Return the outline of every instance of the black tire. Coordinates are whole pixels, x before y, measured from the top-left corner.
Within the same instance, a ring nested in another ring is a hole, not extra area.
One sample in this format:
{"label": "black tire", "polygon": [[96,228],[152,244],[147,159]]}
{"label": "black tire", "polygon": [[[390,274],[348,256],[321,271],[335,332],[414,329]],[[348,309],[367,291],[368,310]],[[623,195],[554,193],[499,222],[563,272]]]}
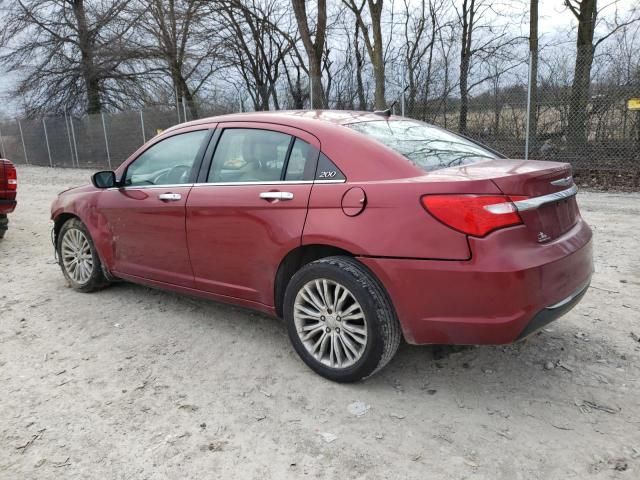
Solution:
{"label": "black tire", "polygon": [[[310,263],[301,268],[292,278],[287,287],[284,299],[283,312],[290,339],[297,353],[310,368],[323,377],[338,382],[356,382],[374,374],[384,367],[393,357],[397,351],[401,340],[401,329],[394,309],[389,298],[381,284],[367,268],[355,259],[349,257],[335,256],[321,259]],[[308,351],[298,333],[294,316],[294,305],[299,292],[311,281],[326,279],[346,288],[358,303],[366,320],[366,343],[359,359],[349,366],[342,368],[333,368],[321,362]]]}
{"label": "black tire", "polygon": [[6,232],[8,228],[8,218],[6,214],[0,214],[0,240],[4,237]]}
{"label": "black tire", "polygon": [[[85,293],[93,292],[104,288],[110,283],[105,276],[103,270],[101,262],[96,250],[95,245],[89,232],[85,225],[78,218],[72,218],[65,222],[57,235],[56,250],[59,265],[70,287],[78,291]],[[90,275],[86,281],[82,282],[76,281],[70,274],[64,264],[62,252],[62,243],[65,236],[69,231],[74,229],[80,231],[88,241],[93,266]]]}

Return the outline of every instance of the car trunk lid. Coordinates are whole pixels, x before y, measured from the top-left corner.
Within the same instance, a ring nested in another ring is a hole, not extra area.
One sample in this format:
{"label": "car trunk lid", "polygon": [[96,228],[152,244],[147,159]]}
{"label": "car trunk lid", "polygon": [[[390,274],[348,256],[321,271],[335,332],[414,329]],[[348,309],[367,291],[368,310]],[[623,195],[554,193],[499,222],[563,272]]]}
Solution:
{"label": "car trunk lid", "polygon": [[579,219],[579,212],[575,196],[577,190],[573,181],[569,164],[555,162],[496,159],[468,165],[431,172],[431,176],[449,176],[453,175],[470,180],[490,180],[504,194],[511,198],[520,216],[530,232],[532,240],[543,243],[553,240],[572,228]]}

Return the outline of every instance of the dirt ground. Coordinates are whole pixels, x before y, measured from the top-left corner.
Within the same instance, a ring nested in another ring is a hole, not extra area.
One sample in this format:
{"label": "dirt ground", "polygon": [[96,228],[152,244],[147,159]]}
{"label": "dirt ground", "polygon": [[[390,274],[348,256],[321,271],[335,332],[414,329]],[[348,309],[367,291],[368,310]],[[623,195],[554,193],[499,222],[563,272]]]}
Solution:
{"label": "dirt ground", "polygon": [[[640,478],[640,194],[580,193],[580,204],[595,233],[596,272],[589,293],[571,313],[524,343],[503,347],[454,348],[402,346],[396,358],[379,374],[360,384],[339,386],[312,373],[295,355],[281,322],[246,310],[123,283],[94,294],[78,294],[67,287],[53,258],[50,236],[49,205],[59,190],[88,180],[88,171],[19,167],[19,205],[5,239],[0,242],[0,479],[329,478],[563,479]],[[353,415],[354,406],[367,411],[361,416]]]}

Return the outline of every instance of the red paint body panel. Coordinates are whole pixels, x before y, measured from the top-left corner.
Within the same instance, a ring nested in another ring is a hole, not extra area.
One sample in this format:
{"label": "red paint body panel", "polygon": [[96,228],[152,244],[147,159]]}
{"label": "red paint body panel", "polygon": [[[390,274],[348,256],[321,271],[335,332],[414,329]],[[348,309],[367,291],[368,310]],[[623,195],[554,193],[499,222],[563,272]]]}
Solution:
{"label": "red paint body panel", "polygon": [[[177,187],[137,189],[132,187],[124,189],[108,189],[100,193],[96,207],[105,222],[112,240],[112,262],[109,269],[116,275],[125,274],[193,288],[193,274],[187,248],[187,238],[185,230],[185,207],[191,186],[179,186]],[[159,199],[157,195],[166,193],[180,194],[182,198],[178,201],[166,202]]]}
{"label": "red paint body panel", "polygon": [[12,162],[6,159],[0,158],[0,214],[8,214],[13,212],[17,204],[16,200],[17,192],[17,183],[16,186],[9,187],[8,182],[8,171],[10,167],[15,172],[15,167]]}
{"label": "red paint body panel", "polygon": [[[203,185],[193,187],[187,206],[187,227],[189,246],[195,277],[195,288],[219,295],[238,298],[273,306],[274,281],[279,264],[288,252],[299,246],[306,215],[311,184],[295,185]],[[286,201],[268,201],[260,198],[259,193],[267,191],[286,191],[294,194],[294,199]]]}
{"label": "red paint body panel", "polygon": [[[96,189],[90,185],[63,192],[52,204],[52,219],[68,214],[79,217],[88,227],[106,270],[127,280],[249,307],[275,315],[275,280],[279,265],[289,252],[302,245],[329,245],[348,251],[369,267],[383,284],[392,301],[407,340],[412,343],[500,344],[514,341],[537,313],[571,295],[588,282],[592,272],[591,231],[581,218],[574,196],[521,214],[523,224],[494,231],[483,238],[465,235],[436,220],[421,204],[421,196],[434,194],[543,196],[564,189],[549,182],[570,176],[570,166],[558,163],[497,159],[425,173],[394,151],[344,126],[350,122],[380,120],[379,116],[366,113],[310,111],[240,114],[201,120],[171,128],[142,147],[115,171],[120,179],[129,164],[148,147],[169,136],[188,131],[236,126],[271,129],[295,135],[319,148],[348,177],[345,183],[199,184],[174,187]],[[260,199],[260,193],[269,191],[291,192],[294,199],[286,201]],[[166,204],[157,199],[157,193],[181,193],[181,201]],[[547,236],[540,244],[540,231]]]}
{"label": "red paint body panel", "polygon": [[568,297],[587,284],[593,271],[591,237],[591,230],[581,219],[570,231],[556,241],[543,245],[532,243],[525,226],[517,226],[495,232],[485,238],[470,240],[473,258],[466,262],[364,258],[359,259],[381,279],[391,297],[401,322],[407,342],[418,344],[500,344],[513,342],[535,314],[543,309]]}

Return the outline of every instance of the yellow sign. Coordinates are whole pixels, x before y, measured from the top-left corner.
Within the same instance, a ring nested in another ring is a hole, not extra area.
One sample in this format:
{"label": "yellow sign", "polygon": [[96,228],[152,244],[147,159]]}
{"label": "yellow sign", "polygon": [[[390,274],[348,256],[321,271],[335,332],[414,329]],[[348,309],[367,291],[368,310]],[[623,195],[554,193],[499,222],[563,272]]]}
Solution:
{"label": "yellow sign", "polygon": [[632,98],[627,101],[627,106],[628,110],[640,110],[640,98]]}

